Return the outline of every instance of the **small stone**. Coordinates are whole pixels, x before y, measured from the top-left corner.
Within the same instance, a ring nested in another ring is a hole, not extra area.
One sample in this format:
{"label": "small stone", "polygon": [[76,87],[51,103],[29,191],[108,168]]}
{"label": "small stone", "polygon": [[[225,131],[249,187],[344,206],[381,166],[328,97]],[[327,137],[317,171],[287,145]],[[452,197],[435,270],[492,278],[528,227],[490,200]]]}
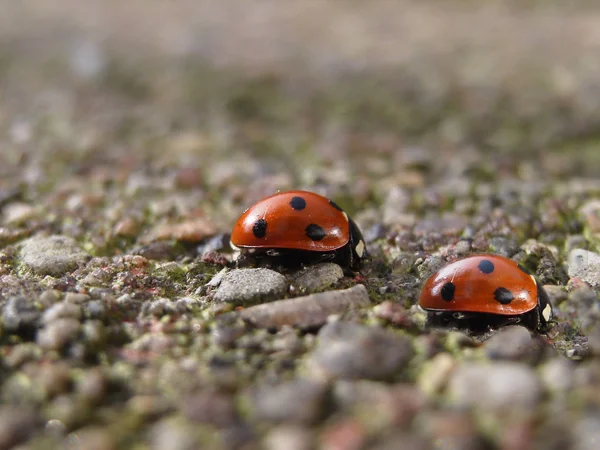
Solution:
{"label": "small stone", "polygon": [[101,403],[105,396],[108,388],[108,381],[102,371],[98,369],[93,369],[85,371],[76,381],[75,390],[79,395],[79,396],[89,404],[97,404]]}
{"label": "small stone", "polygon": [[68,435],[72,438],[67,438],[63,448],[71,450],[116,450],[117,448],[115,441],[115,438],[107,428],[90,426],[88,427],[78,429],[73,435]]}
{"label": "small stone", "polygon": [[36,217],[37,213],[35,208],[28,204],[19,202],[16,202],[8,204],[2,208],[3,212],[3,222],[8,225],[19,225],[24,223]]}
{"label": "small stone", "polygon": [[73,239],[65,236],[54,235],[47,237],[35,237],[28,239],[21,244],[21,249],[20,254],[23,264],[33,271],[36,274],[42,276],[48,275],[56,277],[60,277],[66,273],[74,270],[88,259],[89,255],[81,250]]}
{"label": "small stone", "polygon": [[26,332],[34,330],[38,323],[41,313],[35,304],[34,300],[28,297],[22,296],[13,296],[8,299],[3,311],[2,321],[5,329],[10,332],[15,332],[22,331]]}
{"label": "small stone", "polygon": [[459,367],[454,371],[449,383],[448,394],[453,404],[459,407],[477,407],[483,410],[508,409],[530,409],[536,406],[541,397],[541,385],[533,370],[524,365],[511,362],[499,362],[489,364],[467,363]]}
{"label": "small stone", "polygon": [[328,389],[326,384],[306,379],[298,379],[275,385],[265,385],[252,392],[251,397],[254,408],[254,412],[258,418],[266,421],[280,423],[289,422],[307,425],[315,423],[324,415]]}
{"label": "small stone", "polygon": [[522,326],[509,326],[499,330],[489,339],[484,343],[483,347],[486,354],[490,359],[504,360],[525,361],[531,363],[535,363],[539,361],[543,355],[544,351],[548,349],[548,345],[540,338],[536,335],[534,335],[526,328]]}
{"label": "small stone", "polygon": [[600,200],[592,200],[585,203],[580,209],[580,214],[584,217],[588,230],[593,234],[600,234]]}
{"label": "small stone", "polygon": [[168,240],[172,239],[188,243],[198,243],[212,235],[216,232],[216,228],[211,222],[204,218],[198,218],[175,224],[162,224],[157,226],[141,239],[143,243],[150,243],[157,240]]}
{"label": "small stone", "polygon": [[239,317],[255,326],[265,328],[280,328],[286,326],[296,326],[302,328],[316,327],[324,324],[330,315],[343,313],[353,308],[365,307],[371,304],[365,285],[357,285],[351,288],[335,291],[328,291],[301,297],[277,301],[261,305],[252,306],[240,312],[234,312],[222,315],[224,320]]}
{"label": "small stone", "polygon": [[89,301],[91,297],[88,294],[71,292],[66,292],[64,300],[68,303],[77,304],[81,304],[85,303]]}
{"label": "small stone", "polygon": [[574,379],[574,370],[575,366],[573,362],[565,358],[555,358],[550,360],[541,367],[540,375],[543,382],[549,391],[554,392],[568,392],[573,385]]}
{"label": "small stone", "polygon": [[127,217],[118,222],[115,226],[113,231],[116,236],[123,237],[136,237],[140,230],[140,226],[139,222],[135,219],[131,217]]}
{"label": "small stone", "polygon": [[288,287],[288,283],[285,277],[277,272],[268,269],[260,268],[254,269],[239,269],[228,272],[224,275],[219,287],[214,295],[214,300],[220,302],[228,302],[236,304],[242,304],[257,303],[274,299],[283,296],[287,291]]}
{"label": "small stone", "polygon": [[417,383],[421,390],[427,395],[432,396],[443,390],[446,386],[450,377],[450,375],[456,366],[456,362],[452,356],[448,353],[443,352],[434,356],[433,358],[426,362],[418,377]]}
{"label": "small stone", "polygon": [[59,350],[75,339],[78,335],[82,326],[79,321],[71,318],[58,318],[52,322],[43,329],[38,332],[37,339],[38,344],[45,349],[52,350]]}
{"label": "small stone", "polygon": [[297,272],[293,276],[293,284],[302,292],[313,292],[325,289],[333,285],[343,278],[344,274],[342,269],[339,265],[332,263],[321,263],[319,264],[311,265]]}
{"label": "small stone", "polygon": [[396,186],[390,189],[383,205],[383,224],[389,226],[413,226],[416,220],[414,214],[407,213],[407,209],[411,201],[411,196],[407,189]]}
{"label": "small stone", "polygon": [[569,253],[568,260],[568,275],[572,278],[579,278],[594,287],[600,285],[600,254],[582,249],[574,249]]}
{"label": "small stone", "polygon": [[400,375],[412,357],[413,351],[410,339],[380,328],[342,322],[333,322],[322,328],[318,335],[317,345],[309,360],[310,365],[324,376],[345,379],[367,379],[380,380],[393,379]]}
{"label": "small stone", "polygon": [[91,319],[103,319],[106,313],[106,309],[103,302],[100,300],[93,300],[85,304],[83,309],[85,317]]}
{"label": "small stone", "polygon": [[0,449],[10,449],[31,437],[31,435],[40,421],[34,412],[23,406],[16,408],[13,406],[2,406],[0,409]]}
{"label": "small stone", "polygon": [[53,397],[68,392],[71,386],[72,381],[69,367],[63,363],[55,363],[57,364],[42,365],[38,374],[39,380],[49,397]]}
{"label": "small stone", "polygon": [[207,391],[189,396],[184,400],[182,408],[185,417],[194,422],[211,424],[220,427],[225,427],[233,425],[238,418],[234,401],[231,396],[216,392]]}
{"label": "small stone", "polygon": [[575,441],[573,446],[574,450],[597,450],[600,440],[600,415],[596,413],[591,413],[585,416],[576,423],[574,427],[574,433]]}
{"label": "small stone", "polygon": [[154,424],[151,430],[151,438],[150,449],[155,450],[191,450],[201,448],[200,444],[195,437],[195,425],[191,423],[184,421],[177,417],[169,417]]}
{"label": "small stone", "polygon": [[76,320],[80,320],[82,316],[82,310],[80,306],[76,304],[63,301],[64,302],[57,303],[45,311],[42,317],[42,321],[44,324],[48,324],[60,318],[71,318]]}
{"label": "small stone", "polygon": [[312,434],[310,430],[304,427],[296,425],[286,425],[288,424],[275,427],[268,433],[263,442],[263,445],[266,450],[311,450],[314,448],[314,444]]}
{"label": "small stone", "polygon": [[49,306],[61,300],[61,292],[53,289],[49,289],[47,290],[46,290],[40,294],[39,301],[43,304],[47,306]]}

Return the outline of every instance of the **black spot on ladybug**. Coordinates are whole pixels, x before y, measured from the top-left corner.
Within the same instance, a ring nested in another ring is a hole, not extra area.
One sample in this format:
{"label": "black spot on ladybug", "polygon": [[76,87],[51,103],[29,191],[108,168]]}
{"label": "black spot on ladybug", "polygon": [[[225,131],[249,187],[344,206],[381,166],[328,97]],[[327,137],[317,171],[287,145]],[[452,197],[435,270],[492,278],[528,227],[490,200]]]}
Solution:
{"label": "black spot on ladybug", "polygon": [[448,282],[442,287],[441,292],[441,298],[445,301],[451,301],[454,299],[455,291],[456,288],[453,282]]}
{"label": "black spot on ladybug", "polygon": [[489,260],[485,259],[481,261],[480,262],[478,266],[478,267],[481,272],[485,274],[489,274],[493,272],[495,268],[493,262]]}
{"label": "black spot on ladybug", "polygon": [[514,298],[514,296],[511,291],[503,287],[499,287],[501,288],[497,288],[494,292],[494,296],[495,300],[504,305],[509,304]]}
{"label": "black spot on ladybug", "polygon": [[266,233],[267,226],[267,222],[266,220],[261,218],[257,220],[254,224],[252,228],[253,235],[257,238],[261,238],[265,237]]}
{"label": "black spot on ladybug", "polygon": [[325,230],[320,226],[316,224],[310,224],[306,227],[305,232],[307,237],[314,241],[318,241],[323,239],[326,235]]}
{"label": "black spot on ladybug", "polygon": [[291,199],[290,203],[291,207],[295,210],[303,210],[306,206],[306,201],[301,197],[296,196]]}
{"label": "black spot on ladybug", "polygon": [[529,275],[531,275],[530,271],[522,265],[519,263],[517,263],[518,268],[525,273]]}
{"label": "black spot on ladybug", "polygon": [[334,207],[336,209],[340,211],[343,211],[343,209],[333,201],[331,200],[329,200],[330,205]]}

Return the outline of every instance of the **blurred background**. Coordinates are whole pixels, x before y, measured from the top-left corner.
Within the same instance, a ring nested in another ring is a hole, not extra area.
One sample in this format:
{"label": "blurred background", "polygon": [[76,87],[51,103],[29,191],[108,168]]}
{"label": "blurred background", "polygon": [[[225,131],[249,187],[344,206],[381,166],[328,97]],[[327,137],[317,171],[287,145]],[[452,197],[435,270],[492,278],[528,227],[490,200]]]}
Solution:
{"label": "blurred background", "polygon": [[70,175],[96,181],[119,183],[134,191],[169,184],[200,189],[207,200],[220,207],[229,224],[241,205],[284,187],[310,187],[340,199],[351,210],[382,201],[392,186],[424,186],[444,179],[442,191],[465,180],[542,183],[583,179],[587,190],[599,172],[600,15],[593,3],[428,1],[257,1],[59,0],[4,1],[0,18],[0,156],[1,186],[18,184],[42,192],[52,191]]}

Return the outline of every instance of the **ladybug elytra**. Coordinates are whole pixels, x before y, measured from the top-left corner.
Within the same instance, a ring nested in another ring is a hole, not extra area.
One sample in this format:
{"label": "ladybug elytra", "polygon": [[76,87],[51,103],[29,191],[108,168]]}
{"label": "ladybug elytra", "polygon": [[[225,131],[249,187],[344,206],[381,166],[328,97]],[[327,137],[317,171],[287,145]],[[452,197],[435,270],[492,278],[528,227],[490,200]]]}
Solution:
{"label": "ladybug elytra", "polygon": [[430,277],[424,285],[419,298],[419,306],[430,313],[430,317],[440,319],[444,322],[455,320],[462,320],[461,324],[470,325],[476,320],[479,324],[484,323],[499,326],[512,323],[521,323],[535,330],[545,327],[552,318],[552,309],[546,293],[536,279],[522,266],[513,260],[497,255],[476,255],[459,260],[447,265]]}
{"label": "ladybug elytra", "polygon": [[235,249],[247,254],[278,257],[285,263],[330,260],[351,268],[357,268],[365,252],[364,240],[358,227],[336,203],[322,196],[308,191],[295,190],[275,194],[256,203],[247,209],[236,222],[231,235],[231,246]]}

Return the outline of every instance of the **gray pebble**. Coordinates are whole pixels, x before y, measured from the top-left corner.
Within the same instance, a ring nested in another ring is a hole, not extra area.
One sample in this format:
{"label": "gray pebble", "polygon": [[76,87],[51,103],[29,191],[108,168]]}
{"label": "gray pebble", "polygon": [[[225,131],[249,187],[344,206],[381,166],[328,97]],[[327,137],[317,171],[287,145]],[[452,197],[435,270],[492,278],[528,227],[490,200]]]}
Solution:
{"label": "gray pebble", "polygon": [[99,300],[93,300],[89,302],[84,306],[84,312],[86,317],[90,319],[103,319],[106,313],[106,309],[103,302]]}
{"label": "gray pebble", "polygon": [[313,292],[327,288],[333,285],[343,278],[344,274],[342,268],[338,265],[334,263],[321,263],[319,264],[311,265],[297,272],[293,276],[293,284],[302,292]]}
{"label": "gray pebble", "polygon": [[381,380],[394,378],[399,375],[413,356],[413,350],[410,339],[379,328],[343,322],[333,322],[322,328],[318,335],[318,343],[310,358],[309,363],[327,377],[333,377],[345,379],[366,379]]}
{"label": "gray pebble", "polygon": [[255,390],[251,395],[252,402],[254,407],[254,412],[258,418],[271,422],[281,423],[288,422],[308,425],[317,422],[323,415],[325,402],[327,398],[328,387],[324,383],[303,379],[297,379],[276,385],[265,385]]}
{"label": "gray pebble", "polygon": [[568,275],[571,277],[575,277],[579,278],[593,286],[597,286],[600,285],[600,254],[582,249],[574,249],[569,253],[568,260]]}
{"label": "gray pebble", "polygon": [[82,310],[79,305],[63,301],[64,302],[57,303],[45,311],[42,317],[42,321],[44,324],[48,324],[60,318],[71,318],[76,320],[80,320],[82,316]]}
{"label": "gray pebble", "polygon": [[585,417],[584,417],[575,425],[574,430],[575,441],[574,446],[574,450],[597,450],[600,445],[600,415],[593,413]]}
{"label": "gray pebble", "polygon": [[43,329],[38,332],[37,337],[37,342],[42,348],[50,350],[59,350],[75,339],[79,333],[81,328],[81,325],[79,321],[71,318],[58,318],[52,322]]}
{"label": "gray pebble", "polygon": [[34,300],[28,297],[22,296],[14,296],[9,298],[4,308],[2,319],[5,329],[10,332],[16,332],[20,330],[25,331],[34,329],[38,323],[41,313],[35,304]]}
{"label": "gray pebble", "polygon": [[457,368],[454,372],[449,383],[448,394],[453,404],[460,407],[478,407],[483,410],[529,408],[534,408],[540,399],[542,393],[539,381],[534,371],[528,367],[521,364],[510,362],[498,362],[489,364],[471,363],[465,364]]}
{"label": "gray pebble", "polygon": [[542,339],[533,334],[526,328],[522,326],[511,326],[500,329],[491,338],[484,343],[483,347],[485,352],[490,359],[506,360],[525,361],[532,363],[538,362],[543,355],[544,351],[548,347]]}
{"label": "gray pebble", "polygon": [[64,301],[72,303],[75,304],[82,304],[87,302],[91,299],[90,295],[82,293],[68,292],[65,295]]}
{"label": "gray pebble", "polygon": [[0,410],[0,449],[9,449],[18,444],[30,438],[39,420],[35,414],[27,408],[22,406],[18,408],[11,406],[3,406]]}
{"label": "gray pebble", "polygon": [[296,425],[281,425],[272,429],[266,436],[263,442],[263,445],[266,450],[279,450],[283,449],[290,450],[311,450],[314,448],[313,435],[309,429]]}
{"label": "gray pebble", "polygon": [[21,248],[20,255],[23,263],[36,274],[42,276],[48,275],[58,277],[76,269],[88,259],[89,255],[79,248],[73,239],[65,236],[54,235],[47,237],[35,237],[28,239],[21,244]]}
{"label": "gray pebble", "polygon": [[565,358],[553,358],[543,365],[540,370],[540,376],[547,389],[552,392],[568,392],[574,384],[574,370],[575,366],[573,362]]}
{"label": "gray pebble", "polygon": [[190,420],[194,422],[211,424],[220,427],[225,427],[234,424],[238,418],[235,405],[232,396],[217,392],[211,391],[207,391],[195,394],[184,399],[182,408],[185,416]]}
{"label": "gray pebble", "polygon": [[287,292],[288,287],[288,283],[285,277],[277,272],[268,269],[260,268],[255,269],[240,269],[231,271],[225,274],[218,289],[214,295],[214,300],[220,302],[228,302],[236,304],[242,304],[257,303],[268,300],[272,300],[282,296]]}
{"label": "gray pebble", "polygon": [[150,448],[153,450],[162,450],[166,449],[175,450],[195,450],[200,448],[199,444],[196,440],[194,430],[196,426],[178,417],[169,417],[158,422],[152,426]]}
{"label": "gray pebble", "polygon": [[490,238],[489,243],[490,250],[497,254],[510,258],[519,251],[519,246],[517,242],[513,239],[500,236]]}

